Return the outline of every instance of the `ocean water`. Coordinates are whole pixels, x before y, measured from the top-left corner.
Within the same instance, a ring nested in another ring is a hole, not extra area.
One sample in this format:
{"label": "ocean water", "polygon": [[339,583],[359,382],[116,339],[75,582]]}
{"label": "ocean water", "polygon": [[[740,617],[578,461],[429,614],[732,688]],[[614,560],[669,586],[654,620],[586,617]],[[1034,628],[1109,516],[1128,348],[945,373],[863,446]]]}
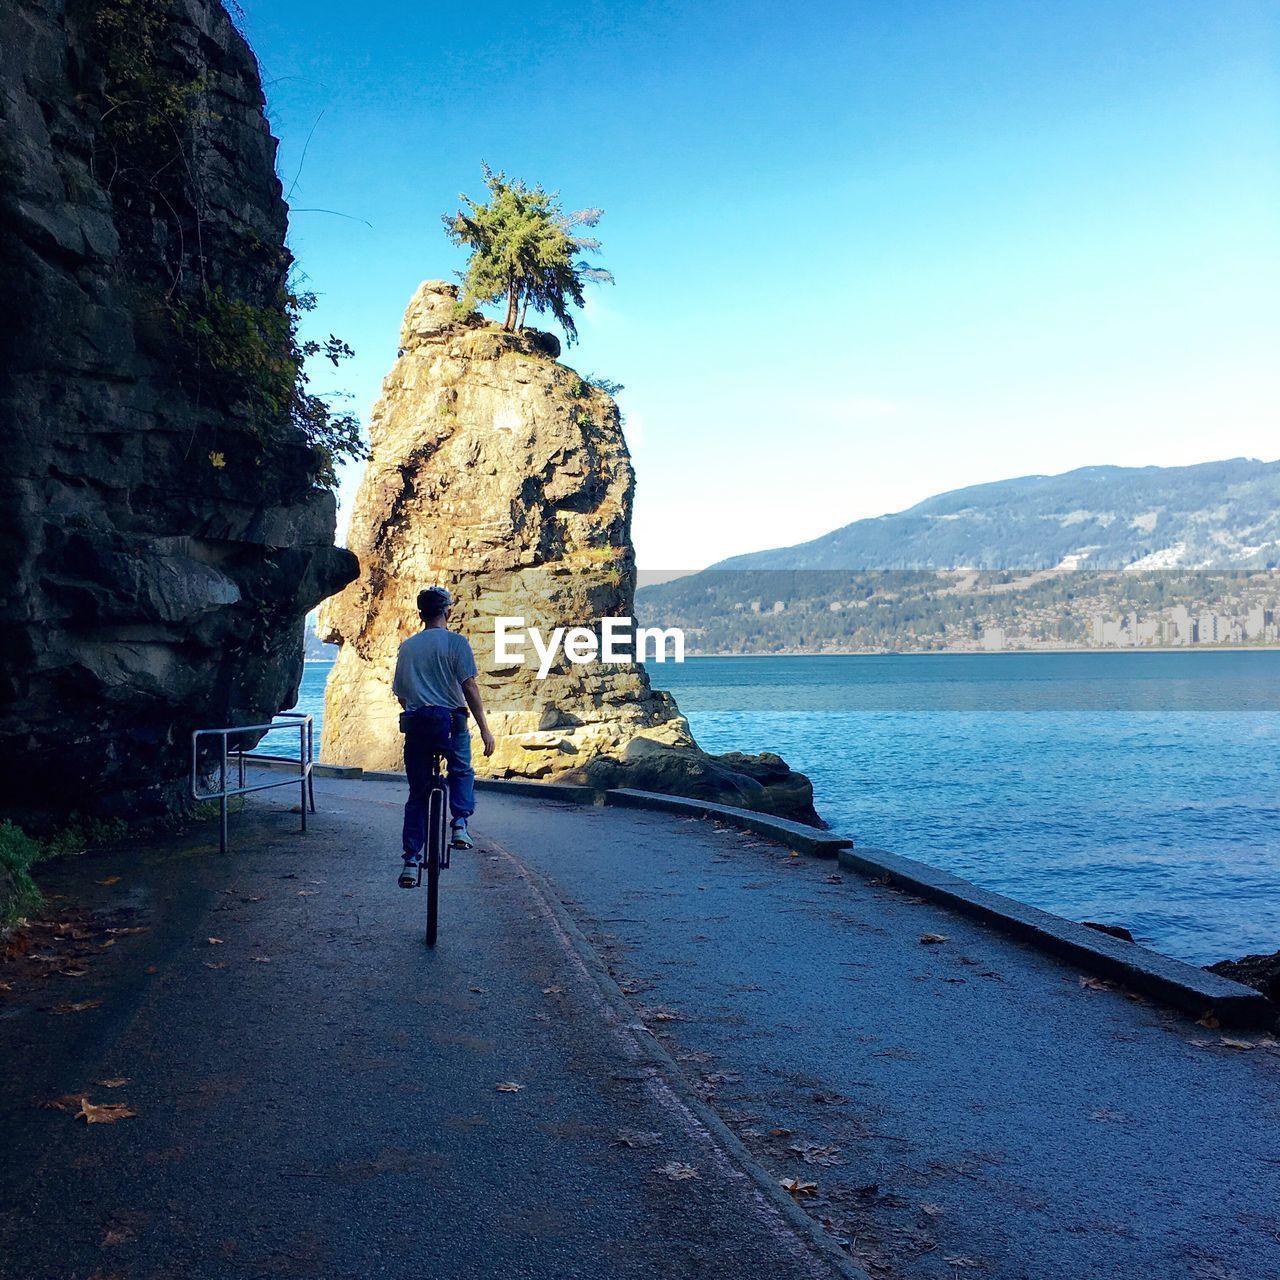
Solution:
{"label": "ocean water", "polygon": [[[1280,652],[1217,652],[700,658],[649,668],[654,685],[672,690],[701,745],[710,750],[776,751],[814,780],[817,809],[834,829],[858,841],[940,866],[979,884],[1072,918],[1124,924],[1147,946],[1196,963],[1280,947]],[[308,664],[299,708],[320,716],[327,664]]]}

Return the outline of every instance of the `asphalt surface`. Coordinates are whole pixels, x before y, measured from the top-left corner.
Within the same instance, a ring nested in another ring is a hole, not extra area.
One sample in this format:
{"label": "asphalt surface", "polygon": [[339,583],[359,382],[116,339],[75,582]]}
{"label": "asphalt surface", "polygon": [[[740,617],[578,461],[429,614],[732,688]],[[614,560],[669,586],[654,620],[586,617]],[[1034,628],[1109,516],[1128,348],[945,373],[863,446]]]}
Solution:
{"label": "asphalt surface", "polygon": [[871,1275],[879,1277],[1111,1280],[1276,1280],[1280,1275],[1280,1049],[1273,1036],[1215,1030],[1126,995],[979,924],[819,862],[707,822],[613,809],[556,810],[485,796],[478,829],[512,847],[552,882],[639,1011],[753,1153],[772,1172],[818,1184],[806,1204]]}
{"label": "asphalt surface", "polygon": [[[232,820],[232,853],[220,859],[212,833],[60,864],[44,876],[63,929],[32,932],[30,952],[0,969],[0,1047],[7,1068],[0,1092],[0,1277],[710,1277],[839,1275],[841,1255],[874,1276],[1278,1280],[1280,1267],[1280,1056],[1268,1037],[1210,1030],[1104,987],[980,926],[739,832],[669,816],[481,795],[477,852],[457,855],[444,880],[440,946],[428,953],[420,936],[425,895],[394,888],[400,790],[395,784],[320,780],[310,833],[268,800]],[[828,1243],[818,1246],[766,1187],[783,1176],[802,1184],[798,1197]],[[80,1098],[131,1106],[137,1117],[92,1126],[73,1118]]]}
{"label": "asphalt surface", "polygon": [[[397,788],[318,783],[319,812],[305,838],[287,813],[262,802],[232,821],[232,852],[220,858],[208,828],[192,839],[56,864],[41,877],[63,924],[32,933],[29,953],[0,969],[0,1048],[6,1065],[0,1110],[0,1275],[15,1280],[157,1277],[739,1277],[757,1272],[805,1280],[838,1275],[826,1256],[746,1174],[670,1085],[647,1032],[628,1027],[519,863],[494,848],[456,855],[443,887],[441,941],[433,953],[423,946],[424,892],[397,889],[399,802]],[[131,1107],[137,1116],[94,1125],[75,1118],[80,1099]]]}

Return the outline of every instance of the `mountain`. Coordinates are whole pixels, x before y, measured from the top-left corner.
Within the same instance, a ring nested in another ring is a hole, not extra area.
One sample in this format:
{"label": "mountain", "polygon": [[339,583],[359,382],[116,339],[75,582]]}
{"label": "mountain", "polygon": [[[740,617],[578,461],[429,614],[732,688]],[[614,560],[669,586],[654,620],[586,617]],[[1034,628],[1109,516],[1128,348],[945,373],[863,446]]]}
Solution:
{"label": "mountain", "polygon": [[903,512],[855,522],[809,543],[732,557],[701,572],[639,590],[637,612],[642,624],[683,628],[690,653],[871,652],[1189,644],[1276,643],[1280,633],[1280,463],[1236,459],[1182,468],[1090,467],[1055,476],[1032,476],[975,486],[933,497]]}
{"label": "mountain", "polygon": [[932,497],[902,512],[857,521],[814,540],[791,547],[739,555],[711,566],[720,570],[813,569],[906,569],[1193,568],[1273,568],[1280,564],[1280,463],[1239,458],[1179,468],[1095,466],[1052,476],[1029,476],[969,487]]}

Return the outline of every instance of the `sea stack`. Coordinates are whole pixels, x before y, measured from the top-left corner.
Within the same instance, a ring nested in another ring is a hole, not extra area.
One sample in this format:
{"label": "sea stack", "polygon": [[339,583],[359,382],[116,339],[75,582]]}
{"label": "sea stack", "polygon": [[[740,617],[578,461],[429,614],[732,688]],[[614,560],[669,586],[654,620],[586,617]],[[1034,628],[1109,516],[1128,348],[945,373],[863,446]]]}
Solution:
{"label": "sea stack", "polygon": [[710,757],[698,749],[671,695],[652,688],[644,666],[637,663],[568,663],[561,654],[545,679],[538,679],[536,658],[521,664],[497,660],[495,618],[518,618],[548,636],[556,627],[599,627],[602,619],[632,616],[636,571],[630,533],[634,475],[614,400],[559,361],[559,340],[539,331],[507,332],[460,308],[457,286],[430,280],[418,288],[402,321],[399,354],[370,420],[371,454],[353,509],[348,545],[361,562],[360,577],[321,608],[319,633],[341,647],[326,692],[322,758],[329,762],[396,771],[404,766],[391,682],[398,645],[419,627],[415,599],[422,586],[446,584],[456,600],[450,624],[471,640],[480,669],[479,682],[499,746],[489,761],[475,753],[478,771],[496,776],[573,779],[602,785],[649,785],[816,822],[809,782],[775,757]]}

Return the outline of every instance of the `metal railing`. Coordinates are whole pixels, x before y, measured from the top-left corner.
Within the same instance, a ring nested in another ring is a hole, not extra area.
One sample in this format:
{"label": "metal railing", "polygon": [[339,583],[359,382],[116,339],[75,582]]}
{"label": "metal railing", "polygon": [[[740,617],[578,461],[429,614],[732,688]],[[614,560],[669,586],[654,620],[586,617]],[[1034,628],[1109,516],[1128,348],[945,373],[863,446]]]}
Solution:
{"label": "metal railing", "polygon": [[[296,785],[300,788],[301,832],[307,831],[307,811],[315,812],[313,772],[314,756],[312,715],[294,712],[280,712],[271,723],[192,731],[192,797],[197,801],[219,801],[220,851],[226,853],[228,834],[228,806],[230,798],[277,787]],[[237,747],[233,750],[228,742],[232,736],[254,734],[265,737],[269,732],[296,729],[299,735],[299,753],[297,758]],[[297,766],[298,774],[278,780],[246,785],[246,763],[282,763]],[[199,768],[201,739],[218,739],[216,750],[217,791],[202,791]],[[238,786],[228,787],[229,765],[234,761],[237,768]]]}

